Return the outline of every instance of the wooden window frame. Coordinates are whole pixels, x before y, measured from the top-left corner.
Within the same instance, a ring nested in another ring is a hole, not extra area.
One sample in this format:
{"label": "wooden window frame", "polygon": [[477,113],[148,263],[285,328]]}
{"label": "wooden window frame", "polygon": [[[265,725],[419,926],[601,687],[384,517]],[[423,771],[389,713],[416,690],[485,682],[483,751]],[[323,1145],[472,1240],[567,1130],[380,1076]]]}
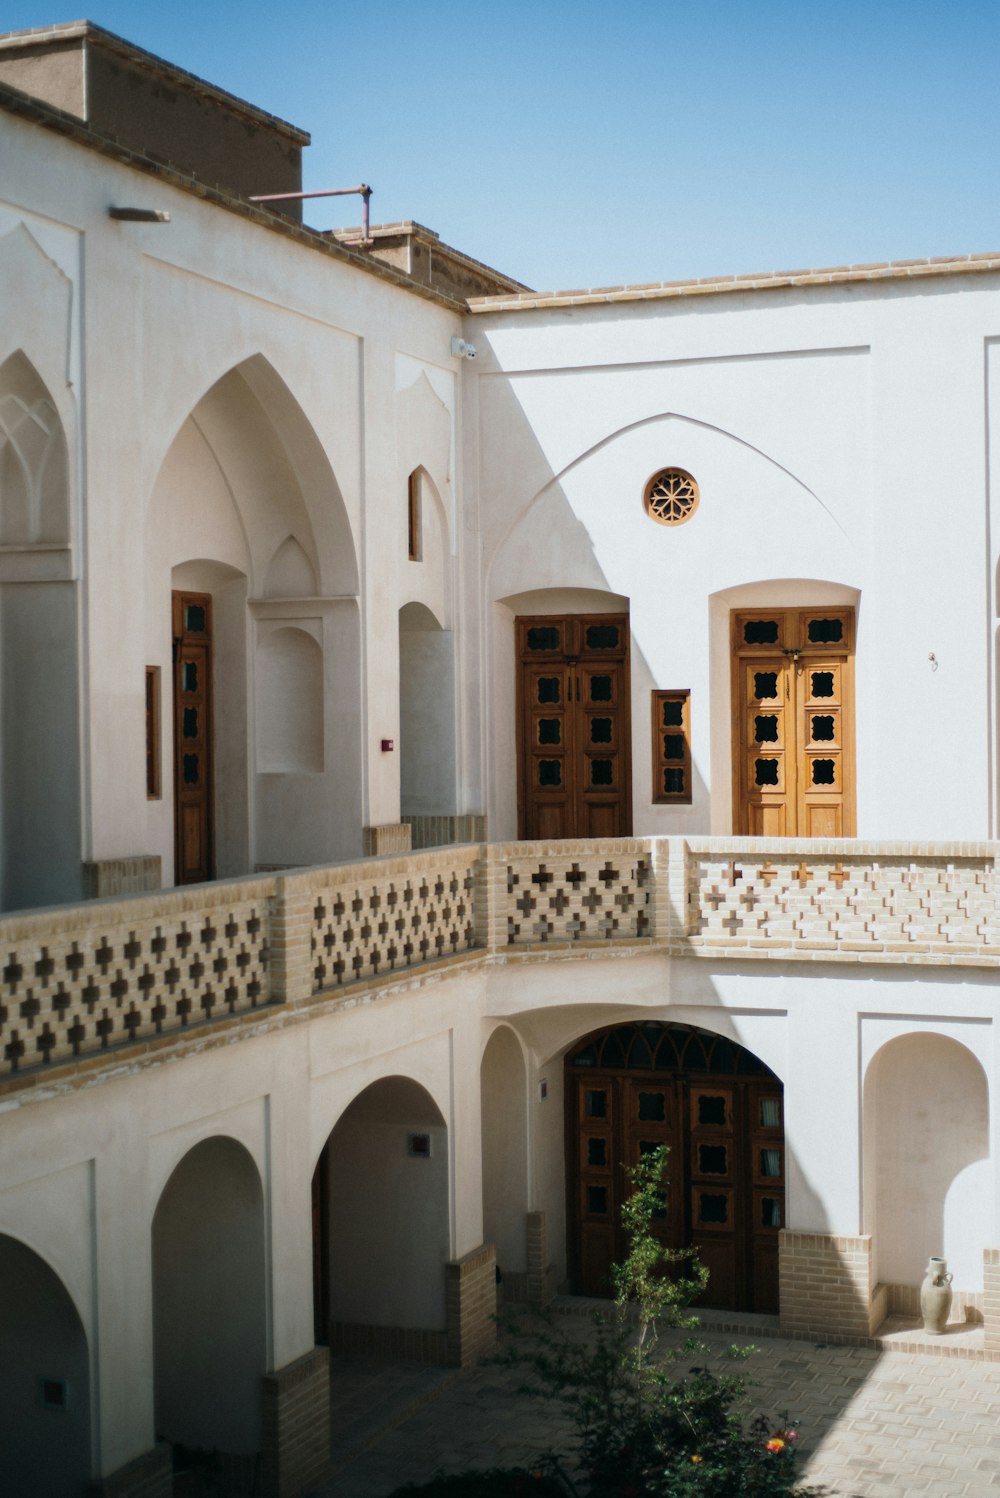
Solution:
{"label": "wooden window frame", "polygon": [[417,469],[409,474],[407,486],[408,560],[418,562],[422,560],[421,534],[420,477],[420,471]]}
{"label": "wooden window frame", "polygon": [[[652,730],[653,804],[670,805],[692,805],[692,766],[690,704],[691,689],[653,689],[651,693],[651,726]],[[662,739],[664,728],[662,721],[662,705],[667,702],[682,702],[682,720],[679,731],[683,739],[684,751],[683,761],[667,760],[663,754]],[[683,768],[685,788],[683,792],[668,792],[663,789],[665,771],[669,768]]]}
{"label": "wooden window frame", "polygon": [[146,786],[147,800],[162,800],[161,702],[161,675],[159,666],[146,666],[145,671],[146,736]]}

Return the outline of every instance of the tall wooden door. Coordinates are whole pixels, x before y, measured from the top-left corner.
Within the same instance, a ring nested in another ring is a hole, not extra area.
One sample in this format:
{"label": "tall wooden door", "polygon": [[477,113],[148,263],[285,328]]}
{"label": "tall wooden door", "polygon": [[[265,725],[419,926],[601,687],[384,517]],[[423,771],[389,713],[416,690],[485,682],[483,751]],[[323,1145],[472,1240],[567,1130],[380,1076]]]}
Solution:
{"label": "tall wooden door", "polygon": [[660,1144],[669,1145],[665,1201],[651,1226],[666,1248],[694,1248],[710,1275],[703,1302],[713,1307],[771,1313],[778,1310],[778,1238],[784,1215],[784,1145],[782,1084],[753,1056],[721,1038],[680,1026],[653,1023],[621,1026],[583,1041],[567,1056],[568,1160],[571,1276],[578,1294],[610,1294],[610,1269],[627,1251],[619,1213],[628,1188],[627,1169]]}
{"label": "tall wooden door", "polygon": [[212,724],[212,604],[211,595],[174,592],[172,602],[174,673],[174,798],[175,820],[175,883],[206,881],[214,877],[214,844]]}
{"label": "tall wooden door", "polygon": [[734,832],[755,836],[843,837],[855,833],[853,688],[854,612],[849,608],[739,611],[732,614],[734,706]]}
{"label": "tall wooden door", "polygon": [[628,615],[520,617],[517,622],[518,673],[519,837],[529,839],[623,836],[631,833],[629,630]]}

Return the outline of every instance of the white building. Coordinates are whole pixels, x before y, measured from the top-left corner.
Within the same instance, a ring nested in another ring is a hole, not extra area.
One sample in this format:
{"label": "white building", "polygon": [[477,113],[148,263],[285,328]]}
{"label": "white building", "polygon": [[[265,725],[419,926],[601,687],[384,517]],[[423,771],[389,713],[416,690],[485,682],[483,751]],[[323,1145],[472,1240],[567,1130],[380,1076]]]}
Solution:
{"label": "white building", "polygon": [[316,1479],[327,1449],[326,1344],[467,1362],[489,1343],[495,1261],[510,1295],[540,1302],[560,1286],[599,1290],[615,1248],[621,1161],[664,1139],[673,1147],[667,1239],[696,1245],[712,1273],[709,1304],[777,1313],[788,1331],[862,1340],[912,1304],[929,1254],[946,1254],[956,1279],[955,1315],[981,1323],[985,1355],[1000,1353],[995,1117],[996,828],[996,476],[1000,255],[537,296],[410,224],[377,228],[369,245],[303,228],[289,202],[259,207],[252,195],[297,192],[304,134],[84,23],[0,38],[0,785],[0,1267],[0,1439],[23,1494],[169,1494],[169,1442],[260,1456],[263,1492],[293,1495]]}

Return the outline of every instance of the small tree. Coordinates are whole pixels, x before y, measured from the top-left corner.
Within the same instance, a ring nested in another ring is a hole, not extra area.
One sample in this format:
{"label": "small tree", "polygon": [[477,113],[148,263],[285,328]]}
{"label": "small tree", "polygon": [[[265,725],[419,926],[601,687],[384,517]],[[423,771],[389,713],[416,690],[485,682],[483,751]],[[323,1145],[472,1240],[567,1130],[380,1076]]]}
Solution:
{"label": "small tree", "polygon": [[[720,1376],[699,1365],[680,1377],[669,1366],[677,1357],[704,1354],[704,1346],[691,1336],[669,1350],[659,1346],[662,1330],[695,1331],[699,1323],[688,1307],[706,1286],[709,1276],[692,1251],[666,1250],[653,1233],[654,1217],[663,1210],[668,1147],[662,1144],[628,1172],[632,1191],[621,1212],[629,1251],[612,1272],[613,1310],[595,1317],[595,1336],[581,1343],[548,1318],[531,1348],[519,1342],[504,1357],[531,1370],[526,1391],[563,1404],[577,1432],[576,1460],[592,1498],[689,1498],[783,1498],[796,1492],[794,1481],[795,1432],[786,1423],[776,1431],[762,1417],[747,1425],[739,1408],[746,1381],[735,1375]],[[570,1491],[577,1491],[559,1454],[549,1454],[549,1465],[561,1473]],[[744,1359],[754,1348],[730,1348],[730,1355]]]}

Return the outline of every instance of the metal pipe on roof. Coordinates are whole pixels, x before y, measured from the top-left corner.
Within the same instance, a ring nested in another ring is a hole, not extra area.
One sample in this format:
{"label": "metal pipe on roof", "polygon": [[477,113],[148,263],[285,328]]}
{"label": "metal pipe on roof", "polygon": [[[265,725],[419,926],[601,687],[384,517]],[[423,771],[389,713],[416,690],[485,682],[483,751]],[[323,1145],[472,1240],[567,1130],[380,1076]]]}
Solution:
{"label": "metal pipe on roof", "polygon": [[369,247],[373,242],[370,237],[370,199],[372,191],[370,185],[363,183],[356,187],[314,191],[287,192],[274,194],[250,196],[249,201],[256,203],[268,203],[282,201],[291,201],[347,195],[360,195],[362,199],[362,239],[358,242],[360,247]]}

